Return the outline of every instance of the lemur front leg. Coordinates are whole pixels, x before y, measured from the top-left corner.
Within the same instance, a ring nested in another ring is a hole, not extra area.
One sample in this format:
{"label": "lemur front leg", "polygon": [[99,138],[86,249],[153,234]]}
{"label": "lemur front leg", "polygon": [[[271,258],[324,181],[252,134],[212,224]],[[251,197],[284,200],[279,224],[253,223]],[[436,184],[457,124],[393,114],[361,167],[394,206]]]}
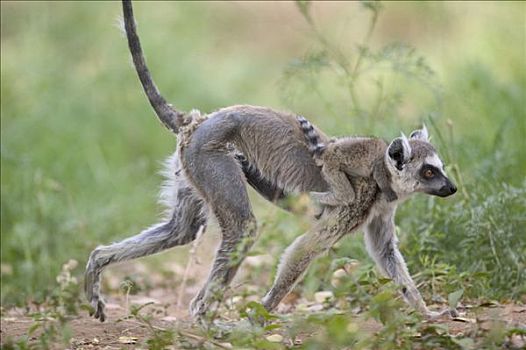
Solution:
{"label": "lemur front leg", "polygon": [[427,307],[417,288],[408,271],[405,261],[398,248],[398,241],[395,233],[394,216],[394,209],[374,217],[365,229],[365,241],[368,252],[375,261],[382,272],[396,283],[401,286],[404,299],[411,306],[422,313],[427,319],[435,319],[443,315],[454,315],[456,311],[447,309],[440,312],[431,311]]}
{"label": "lemur front leg", "polygon": [[343,231],[326,230],[329,222],[338,222],[338,218],[332,214],[327,218],[319,222],[316,226],[306,233],[301,236],[297,237],[291,245],[287,247],[280,260],[275,280],[271,288],[262,300],[262,304],[268,311],[272,311],[280,302],[294,287],[304,274],[311,262],[318,256],[324,253],[331,247],[347,232]]}
{"label": "lemur front leg", "polygon": [[325,179],[332,189],[328,192],[311,192],[312,197],[319,201],[320,203],[331,206],[346,204],[353,202],[355,198],[355,192],[346,174],[337,167],[325,163],[322,168],[322,173]]}

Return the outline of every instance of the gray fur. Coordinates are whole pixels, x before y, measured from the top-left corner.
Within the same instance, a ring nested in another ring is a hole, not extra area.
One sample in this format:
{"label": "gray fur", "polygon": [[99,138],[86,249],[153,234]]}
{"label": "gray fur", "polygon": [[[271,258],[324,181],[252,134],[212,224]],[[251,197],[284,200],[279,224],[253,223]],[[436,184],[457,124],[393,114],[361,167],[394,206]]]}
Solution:
{"label": "gray fur", "polygon": [[322,166],[322,173],[332,189],[327,192],[314,192],[310,194],[321,203],[333,206],[341,204],[347,204],[353,202],[355,197],[355,192],[348,177],[366,177],[373,176],[382,192],[388,201],[395,201],[397,197],[390,185],[391,175],[385,163],[385,153],[388,145],[382,140],[377,138],[349,137],[338,139],[326,145],[320,142],[320,138],[311,123],[302,117],[297,117],[308,144],[309,150],[318,164]]}
{"label": "gray fur", "polygon": [[281,259],[276,277],[273,285],[262,301],[263,305],[269,310],[275,308],[300,279],[313,259],[330,249],[338,240],[360,228],[366,221],[372,208],[376,202],[381,200],[375,181],[369,177],[361,177],[353,179],[353,185],[356,190],[355,202],[349,204],[326,208],[323,215],[313,228],[303,235],[297,238],[285,251]]}
{"label": "gray fur", "polygon": [[110,245],[97,247],[90,255],[86,268],[85,277],[85,293],[95,311],[95,317],[104,322],[105,317],[103,300],[100,295],[100,283],[102,270],[111,264],[157,253],[172,247],[189,243],[195,239],[198,231],[205,228],[207,220],[207,211],[206,206],[193,187],[189,184],[181,170],[178,157],[166,164],[173,167],[166,171],[171,173],[170,184],[165,183],[163,203],[169,205],[168,211],[169,215],[164,221],[149,228],[134,236]]}
{"label": "gray fur", "polygon": [[382,273],[392,279],[402,287],[403,295],[406,301],[418,310],[424,313],[429,312],[416,287],[407,269],[404,259],[398,249],[398,241],[395,233],[394,214],[396,209],[394,205],[385,205],[382,207],[378,206],[365,227],[365,243],[370,256],[374,259]]}
{"label": "gray fur", "polygon": [[326,148],[325,144],[322,143],[319,136],[314,127],[309,121],[302,116],[297,116],[298,121],[306,138],[307,138],[309,151],[314,158],[319,158]]}
{"label": "gray fur", "polygon": [[[206,227],[208,209],[214,214],[221,229],[222,239],[207,281],[190,305],[191,315],[197,318],[202,317],[213,302],[219,300],[257,237],[257,225],[248,197],[246,188],[247,182],[272,202],[293,192],[338,192],[327,171],[322,172],[313,156],[310,142],[316,133],[317,143],[327,145],[327,151],[339,142],[329,142],[327,136],[313,126],[308,128],[309,139],[304,136],[305,126],[299,123],[294,115],[256,106],[231,106],[205,116],[194,110],[180,120],[164,121],[178,136],[178,151],[167,163],[168,180],[163,189],[161,198],[168,207],[166,219],[137,235],[111,245],[97,247],[91,254],[86,268],[85,281],[86,296],[95,310],[95,318],[105,320],[104,303],[100,294],[101,271],[110,264],[153,254],[172,247],[189,243],[195,239],[198,231]],[[333,153],[347,151],[351,163],[343,164],[343,158],[319,158],[323,162],[331,162],[332,168],[343,168],[348,186],[354,193],[353,201],[324,207],[324,211],[313,228],[295,240],[283,255],[274,284],[263,299],[263,305],[271,311],[299,280],[313,259],[327,250],[342,237],[365,225],[367,247],[382,271],[404,287],[404,296],[409,303],[429,316],[435,316],[427,310],[413,283],[397,246],[393,220],[397,204],[411,194],[419,191],[442,196],[453,194],[456,189],[443,172],[442,164],[432,146],[423,137],[423,131],[410,140],[403,138],[388,146],[377,139],[359,138],[344,140],[343,147]],[[138,62],[134,57],[141,53],[134,26],[126,25],[132,55],[140,76],[145,70],[144,60]],[[390,177],[389,183],[399,200],[390,202],[378,184]],[[435,169],[437,176],[429,179],[422,178],[423,166]],[[124,0],[125,20],[132,21],[131,4]],[[365,154],[366,162],[354,168],[348,165]],[[167,116],[156,109],[161,120]],[[156,103],[146,91],[154,108]],[[154,83],[146,81],[145,88]],[[378,158],[379,149],[384,156]]]}

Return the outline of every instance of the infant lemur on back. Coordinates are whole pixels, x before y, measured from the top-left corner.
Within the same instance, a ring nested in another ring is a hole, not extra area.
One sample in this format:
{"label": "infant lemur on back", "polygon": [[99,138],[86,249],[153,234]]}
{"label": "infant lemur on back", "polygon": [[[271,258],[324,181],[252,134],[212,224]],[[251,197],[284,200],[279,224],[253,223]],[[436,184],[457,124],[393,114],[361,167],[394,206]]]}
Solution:
{"label": "infant lemur on back", "polygon": [[355,192],[348,176],[368,177],[372,175],[378,186],[388,202],[399,199],[391,186],[391,176],[385,164],[385,158],[387,143],[383,140],[378,138],[356,137],[348,137],[332,140],[326,144],[322,143],[312,124],[302,116],[297,116],[298,120],[309,144],[309,150],[316,162],[321,168],[325,179],[331,187],[331,192],[310,192],[313,197],[323,204],[334,206],[353,202],[355,198]]}

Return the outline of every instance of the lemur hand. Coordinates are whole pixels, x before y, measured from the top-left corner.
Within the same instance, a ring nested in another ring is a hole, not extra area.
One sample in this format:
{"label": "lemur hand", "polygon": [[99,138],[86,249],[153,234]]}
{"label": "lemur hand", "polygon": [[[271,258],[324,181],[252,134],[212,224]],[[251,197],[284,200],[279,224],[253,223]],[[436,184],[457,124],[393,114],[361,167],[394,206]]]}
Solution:
{"label": "lemur hand", "polygon": [[391,189],[390,188],[383,191],[382,191],[387,201],[388,202],[392,202],[398,199],[398,197],[396,193]]}

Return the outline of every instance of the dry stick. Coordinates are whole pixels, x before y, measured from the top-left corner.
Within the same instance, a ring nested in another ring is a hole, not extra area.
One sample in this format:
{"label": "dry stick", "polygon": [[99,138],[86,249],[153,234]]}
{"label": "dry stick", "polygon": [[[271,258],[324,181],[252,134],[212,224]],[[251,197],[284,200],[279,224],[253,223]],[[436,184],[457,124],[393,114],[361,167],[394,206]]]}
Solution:
{"label": "dry stick", "polygon": [[184,293],[186,285],[188,275],[191,267],[196,260],[197,260],[196,255],[197,247],[199,246],[204,230],[204,225],[201,225],[196,235],[196,238],[192,244],[189,253],[189,258],[184,272],[183,279],[181,285],[179,289],[179,293],[178,298],[176,304],[176,310],[180,311],[180,307]]}
{"label": "dry stick", "polygon": [[176,331],[181,335],[190,338],[203,342],[207,342],[212,344],[220,348],[225,349],[230,349],[230,347],[214,340],[209,338],[204,337],[196,334],[181,330]]}

